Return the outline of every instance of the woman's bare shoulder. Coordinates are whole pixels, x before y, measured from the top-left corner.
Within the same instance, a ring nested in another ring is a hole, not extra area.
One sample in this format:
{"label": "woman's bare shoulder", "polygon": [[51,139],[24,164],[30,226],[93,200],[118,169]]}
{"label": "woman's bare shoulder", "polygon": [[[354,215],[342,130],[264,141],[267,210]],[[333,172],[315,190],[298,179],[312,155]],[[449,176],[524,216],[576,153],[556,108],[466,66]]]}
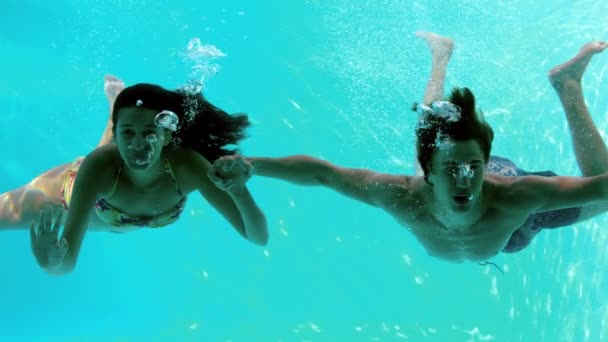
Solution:
{"label": "woman's bare shoulder", "polygon": [[118,151],[115,145],[107,145],[98,148],[89,153],[84,159],[79,170],[79,174],[98,183],[100,189],[112,188],[117,174],[122,164],[122,160]]}
{"label": "woman's bare shoulder", "polygon": [[117,169],[121,166],[122,162],[118,148],[113,144],[102,146],[92,151],[85,157],[85,161],[93,163],[97,166],[105,169],[106,168]]}
{"label": "woman's bare shoulder", "polygon": [[206,176],[210,166],[210,162],[198,152],[192,149],[183,148],[181,149],[169,149],[163,152],[171,167],[175,177],[183,192],[189,193],[199,187],[200,179],[201,176]]}
{"label": "woman's bare shoulder", "polygon": [[175,170],[179,169],[187,171],[189,170],[198,169],[202,167],[206,168],[209,164],[209,162],[206,158],[196,151],[192,149],[188,148],[182,148],[178,149],[168,149],[162,152]]}

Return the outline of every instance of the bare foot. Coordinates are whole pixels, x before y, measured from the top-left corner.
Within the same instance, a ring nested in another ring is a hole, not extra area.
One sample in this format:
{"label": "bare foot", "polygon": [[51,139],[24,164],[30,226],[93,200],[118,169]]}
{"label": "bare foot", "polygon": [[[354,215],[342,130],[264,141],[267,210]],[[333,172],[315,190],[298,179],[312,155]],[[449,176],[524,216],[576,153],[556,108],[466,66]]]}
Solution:
{"label": "bare foot", "polygon": [[112,130],[113,126],[112,117],[112,112],[114,105],[114,103],[118,95],[125,87],[124,82],[116,77],[111,75],[106,75],[104,78],[104,92],[108,101],[109,105],[109,116],[107,124],[105,129],[99,142],[97,147],[103,146],[112,142],[113,138],[113,134]]}
{"label": "bare foot", "polygon": [[437,59],[447,59],[451,56],[454,44],[453,40],[447,37],[441,36],[432,32],[424,31],[416,31],[416,36],[425,40],[431,51],[432,56],[434,61]]}
{"label": "bare foot", "polygon": [[562,90],[566,86],[580,86],[582,77],[590,60],[594,54],[600,53],[608,47],[608,42],[600,41],[586,43],[580,50],[576,56],[569,60],[551,69],[548,75],[550,81],[553,87],[558,91]]}
{"label": "bare foot", "polygon": [[108,101],[112,104],[115,102],[116,98],[121,91],[126,87],[123,81],[112,75],[106,75],[104,78],[104,91]]}

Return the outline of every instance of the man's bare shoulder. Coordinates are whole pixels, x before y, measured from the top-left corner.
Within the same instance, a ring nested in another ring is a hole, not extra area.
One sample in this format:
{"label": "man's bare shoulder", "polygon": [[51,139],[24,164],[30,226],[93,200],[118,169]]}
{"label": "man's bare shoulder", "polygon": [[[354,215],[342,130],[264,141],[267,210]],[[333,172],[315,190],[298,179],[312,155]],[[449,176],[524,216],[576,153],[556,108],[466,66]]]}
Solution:
{"label": "man's bare shoulder", "polygon": [[425,183],[424,178],[419,176],[412,176],[376,173],[374,177],[378,183],[382,185],[383,195],[383,207],[388,210],[392,208],[397,209],[412,209],[415,204],[420,204]]}
{"label": "man's bare shoulder", "polygon": [[424,183],[424,177],[391,174],[369,171],[372,173],[371,177],[376,184],[381,185],[398,192],[402,191],[409,192],[413,191],[418,188]]}
{"label": "man's bare shoulder", "polygon": [[492,206],[512,211],[529,211],[531,204],[529,200],[531,198],[530,193],[540,191],[542,187],[538,187],[543,183],[538,180],[539,176],[502,176],[493,174],[485,176],[484,183],[487,201],[491,201]]}

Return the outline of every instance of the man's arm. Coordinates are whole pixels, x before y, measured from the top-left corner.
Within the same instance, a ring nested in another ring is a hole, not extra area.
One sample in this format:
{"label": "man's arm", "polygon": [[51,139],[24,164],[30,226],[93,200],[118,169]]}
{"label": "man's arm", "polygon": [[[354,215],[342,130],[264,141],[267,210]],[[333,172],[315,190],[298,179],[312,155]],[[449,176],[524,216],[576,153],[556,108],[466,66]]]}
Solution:
{"label": "man's arm", "polygon": [[253,171],[255,175],[280,179],[296,184],[310,186],[323,186],[334,190],[346,196],[370,205],[383,208],[394,204],[396,196],[410,191],[411,177],[385,174],[363,169],[343,168],[326,161],[303,155],[297,155],[281,158],[272,158],[252,157],[247,159],[253,166]]}
{"label": "man's arm", "polygon": [[539,212],[581,206],[598,202],[608,201],[608,174],[591,177],[548,177],[532,176],[518,177],[512,184],[512,196],[513,200],[528,208],[533,212]]}

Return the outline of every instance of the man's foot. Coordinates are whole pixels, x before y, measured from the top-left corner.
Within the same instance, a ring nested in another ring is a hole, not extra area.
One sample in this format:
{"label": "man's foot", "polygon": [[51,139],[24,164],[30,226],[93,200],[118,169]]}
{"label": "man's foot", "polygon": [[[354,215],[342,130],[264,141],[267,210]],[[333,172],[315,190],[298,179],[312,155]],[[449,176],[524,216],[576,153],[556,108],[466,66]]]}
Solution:
{"label": "man's foot", "polygon": [[111,75],[106,75],[104,78],[104,91],[107,98],[109,102],[113,105],[118,95],[125,87],[124,82],[116,77]]}
{"label": "man's foot", "polygon": [[565,86],[575,86],[580,87],[582,76],[584,73],[589,62],[594,54],[600,53],[608,47],[608,42],[600,41],[586,43],[580,50],[576,56],[569,60],[551,69],[548,75],[550,81],[552,85],[558,92],[564,89]]}
{"label": "man's foot", "polygon": [[425,40],[431,51],[433,57],[433,61],[436,61],[438,59],[447,59],[451,56],[454,44],[453,40],[447,37],[441,36],[431,32],[425,31],[416,31],[416,36]]}

